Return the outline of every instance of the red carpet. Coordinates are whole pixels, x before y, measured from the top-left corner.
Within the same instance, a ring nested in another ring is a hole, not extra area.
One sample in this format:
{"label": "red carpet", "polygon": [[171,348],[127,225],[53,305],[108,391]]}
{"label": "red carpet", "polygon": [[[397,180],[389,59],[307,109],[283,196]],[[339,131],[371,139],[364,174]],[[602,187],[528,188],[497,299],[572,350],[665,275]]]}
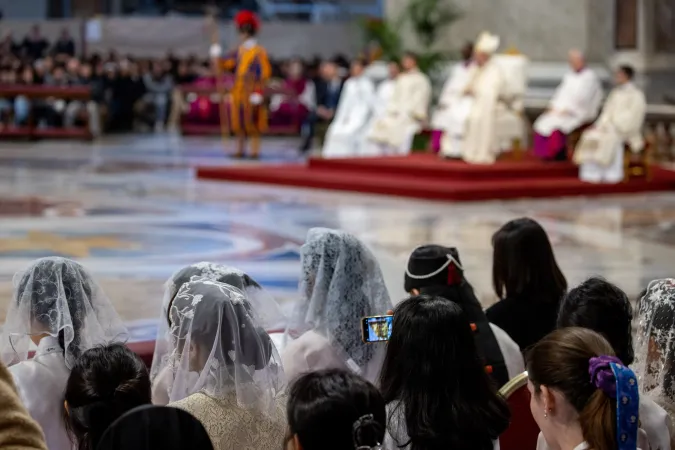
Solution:
{"label": "red carpet", "polygon": [[404,157],[344,159],[338,160],[313,159],[306,164],[246,167],[199,167],[198,174],[199,178],[243,182],[247,182],[390,195],[405,197],[452,201],[466,201],[539,197],[581,196],[675,190],[675,172],[657,167],[653,168],[653,178],[650,183],[643,179],[634,179],[629,182],[612,185],[583,183],[577,179],[577,167],[568,163],[545,163],[536,161],[502,162],[487,166],[470,165],[457,161],[442,161],[433,155],[419,154]]}

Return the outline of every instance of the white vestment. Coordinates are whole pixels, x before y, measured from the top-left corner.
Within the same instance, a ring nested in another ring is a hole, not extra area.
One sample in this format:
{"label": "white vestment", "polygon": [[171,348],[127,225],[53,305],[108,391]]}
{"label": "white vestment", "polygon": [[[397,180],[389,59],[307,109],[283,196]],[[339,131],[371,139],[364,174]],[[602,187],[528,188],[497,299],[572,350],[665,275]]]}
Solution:
{"label": "white vestment", "polygon": [[369,123],[360,148],[361,150],[361,156],[380,156],[379,151],[379,146],[369,141],[369,137],[375,125],[375,123],[385,116],[389,103],[393,95],[395,84],[395,79],[386,79],[380,83],[377,87],[373,110]]}
{"label": "white vestment", "polygon": [[463,135],[465,123],[469,115],[472,103],[470,98],[463,95],[466,88],[470,80],[469,76],[471,66],[465,63],[458,63],[453,68],[450,76],[444,86],[436,109],[433,114],[431,124],[434,129],[443,131],[441,139],[441,150],[444,156],[456,158],[461,157],[461,146],[455,144],[456,140],[451,139],[451,136]]}
{"label": "white vestment", "polygon": [[399,75],[396,80],[393,93],[384,116],[375,123],[368,139],[379,146],[382,154],[408,154],[415,134],[421,129],[421,125],[428,118],[428,110],[431,97],[431,85],[428,77],[417,69]]}
{"label": "white vestment", "polygon": [[336,158],[356,156],[360,154],[360,146],[367,129],[373,106],[375,91],[373,83],[367,76],[351,77],[345,82],[338,106],[333,120],[328,128],[322,153],[323,158]]}
{"label": "white vestment", "polygon": [[[458,147],[464,161],[475,164],[490,164],[494,162],[499,152],[499,145],[496,126],[499,100],[504,82],[501,69],[494,59],[491,59],[482,66],[474,65],[470,67],[468,75],[470,81],[467,86],[467,90],[470,94],[462,98],[468,104],[452,111],[454,125],[451,125],[461,133],[449,136],[453,147]],[[453,155],[458,150],[451,150]]]}
{"label": "white vestment", "polygon": [[643,92],[631,83],[627,83],[614,89],[608,97],[599,119],[595,122],[591,128],[584,132],[574,154],[574,162],[580,165],[580,180],[598,183],[619,183],[624,177],[624,145],[628,144],[632,151],[640,152],[644,145],[642,132],[646,111],[646,100]]}
{"label": "white vestment", "polygon": [[13,377],[19,395],[24,405],[32,417],[40,426],[44,433],[47,446],[50,450],[71,450],[72,445],[65,428],[63,420],[64,404],[64,393],[70,372],[66,366],[63,351],[59,345],[57,338],[46,336],[40,341],[34,359],[23,361],[10,367],[9,370]]}
{"label": "white vestment", "polygon": [[542,136],[550,136],[554,131],[559,130],[565,134],[570,133],[581,126],[592,121],[596,118],[602,102],[603,93],[600,81],[594,72],[587,67],[578,72],[568,72],[556,90],[549,106],[549,110],[540,116],[534,123],[534,131]]}

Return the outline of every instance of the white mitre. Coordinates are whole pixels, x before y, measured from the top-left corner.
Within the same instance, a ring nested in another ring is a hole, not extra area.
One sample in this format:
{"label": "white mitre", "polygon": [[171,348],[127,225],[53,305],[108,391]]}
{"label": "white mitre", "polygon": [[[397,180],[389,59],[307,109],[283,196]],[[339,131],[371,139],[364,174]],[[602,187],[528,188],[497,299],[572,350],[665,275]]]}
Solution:
{"label": "white mitre", "polygon": [[500,38],[496,35],[494,35],[488,32],[482,32],[478,38],[474,47],[474,52],[478,53],[482,53],[486,54],[491,55],[495,53],[499,47],[500,43]]}

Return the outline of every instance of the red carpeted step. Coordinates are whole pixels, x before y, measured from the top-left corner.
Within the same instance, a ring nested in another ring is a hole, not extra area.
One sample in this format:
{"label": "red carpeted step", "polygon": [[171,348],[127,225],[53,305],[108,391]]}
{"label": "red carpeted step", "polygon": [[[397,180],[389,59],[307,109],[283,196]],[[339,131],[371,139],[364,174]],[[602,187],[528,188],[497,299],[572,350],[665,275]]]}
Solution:
{"label": "red carpeted step", "polygon": [[416,172],[417,176],[429,178],[481,181],[490,181],[500,178],[528,178],[577,177],[578,168],[570,163],[547,163],[539,161],[502,161],[489,165],[473,165],[460,161],[441,160],[436,155],[424,154],[412,154],[414,155],[371,158],[355,158],[331,159],[313,158],[309,160],[309,168],[314,169],[354,172],[400,175],[410,175]]}
{"label": "red carpeted step", "polygon": [[415,171],[402,175],[325,170],[299,165],[284,165],[286,166],[236,167],[206,167],[197,169],[199,178],[259,183],[311,188],[316,188],[365,193],[381,194],[425,199],[463,201],[538,197],[579,196],[666,190],[675,189],[675,173],[668,171],[656,169],[653,182],[639,180],[613,185],[583,183],[575,177],[558,177],[526,179],[508,179],[500,178],[478,182],[466,180],[431,179]]}

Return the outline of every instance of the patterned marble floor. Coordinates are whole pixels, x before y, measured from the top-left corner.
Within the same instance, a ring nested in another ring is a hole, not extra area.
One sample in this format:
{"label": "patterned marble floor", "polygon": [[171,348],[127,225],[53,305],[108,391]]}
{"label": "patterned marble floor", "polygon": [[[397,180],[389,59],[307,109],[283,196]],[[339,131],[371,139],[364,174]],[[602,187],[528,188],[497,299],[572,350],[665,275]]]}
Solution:
{"label": "patterned marble floor", "polygon": [[[99,143],[61,142],[17,143],[0,142],[0,321],[4,319],[11,296],[13,274],[38,257],[56,254],[76,258],[92,270],[138,339],[152,338],[162,296],[162,284],[173,271],[189,263],[204,260],[223,262],[250,272],[290,309],[297,289],[299,262],[298,249],[309,227],[320,226],[342,228],[358,235],[373,248],[382,263],[393,297],[402,298],[402,274],[407,254],[417,245],[434,241],[459,247],[468,275],[486,306],[495,300],[490,285],[491,255],[490,235],[505,221],[528,214],[545,225],[554,243],[557,257],[571,285],[593,274],[603,275],[636,297],[651,279],[674,275],[670,265],[675,261],[675,193],[598,198],[449,204],[252,185],[204,182],[195,179],[193,167],[198,164],[231,164],[220,140],[146,135],[107,138]],[[266,142],[263,162],[297,161],[293,140],[271,139]]]}

